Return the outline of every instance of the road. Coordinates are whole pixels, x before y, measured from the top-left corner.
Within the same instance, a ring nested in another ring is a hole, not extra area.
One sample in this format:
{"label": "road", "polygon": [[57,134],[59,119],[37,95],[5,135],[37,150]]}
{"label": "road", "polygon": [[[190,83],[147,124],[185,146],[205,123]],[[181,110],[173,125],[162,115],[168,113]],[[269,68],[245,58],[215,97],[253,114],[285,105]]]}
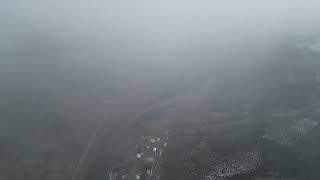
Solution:
{"label": "road", "polygon": [[[169,121],[173,118],[168,118],[172,112],[166,110],[176,105],[174,104],[185,97],[179,96],[175,96],[157,102],[147,106],[137,113],[128,113],[128,120],[124,121],[122,119],[112,124],[102,123],[103,127],[98,126],[97,131],[93,136],[90,143],[89,141],[90,150],[84,154],[87,157],[82,157],[82,168],[77,168],[82,170],[88,168],[88,171],[85,179],[92,180],[105,178],[109,176],[109,172],[119,160],[126,156],[126,150],[132,148],[140,137],[148,135],[153,136],[161,136],[169,125]],[[156,171],[159,171],[160,166],[159,154],[161,149],[159,143],[158,151],[156,152],[154,165],[152,175],[151,177],[155,178]],[[157,120],[149,121],[148,117],[150,114],[159,116]],[[83,159],[89,159],[85,163]],[[74,176],[75,178],[80,176]]]}

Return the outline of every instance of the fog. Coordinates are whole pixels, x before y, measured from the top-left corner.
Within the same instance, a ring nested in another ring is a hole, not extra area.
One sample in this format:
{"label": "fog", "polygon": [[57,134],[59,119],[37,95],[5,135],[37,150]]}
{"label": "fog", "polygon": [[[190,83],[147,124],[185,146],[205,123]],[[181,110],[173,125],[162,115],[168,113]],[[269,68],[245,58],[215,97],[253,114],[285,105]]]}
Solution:
{"label": "fog", "polygon": [[[318,35],[320,26],[320,5],[318,1],[286,0],[254,1],[248,0],[236,1],[228,0],[222,1],[214,0],[210,1],[172,0],[154,1],[150,0],[126,1],[108,0],[104,1],[62,0],[49,1],[33,0],[2,0],[0,4],[0,79],[1,87],[0,92],[1,122],[0,156],[4,163],[9,162],[8,167],[0,168],[0,179],[65,179],[85,177],[101,177],[92,169],[98,165],[84,165],[95,164],[100,155],[112,150],[109,144],[117,139],[117,134],[107,139],[103,138],[126,126],[125,132],[133,131],[131,125],[143,119],[155,109],[177,109],[170,116],[170,122],[196,121],[192,115],[197,114],[202,118],[209,111],[223,111],[245,107],[251,110],[260,107],[276,108],[275,104],[287,109],[286,103],[297,108],[296,102],[280,93],[279,84],[283,81],[275,74],[287,71],[285,59],[297,59],[295,55],[288,54],[298,41]],[[117,156],[109,154],[104,157],[108,162],[98,168],[107,169],[112,166],[108,158]],[[285,98],[283,105],[277,97]],[[81,161],[86,151],[90,154]],[[64,169],[55,168],[54,162]],[[271,96],[279,101],[267,100]],[[108,145],[101,145],[105,140]]]}
{"label": "fog", "polygon": [[[209,2],[205,1],[196,2],[190,1],[153,1],[129,2],[107,1],[56,1],[52,2],[36,1],[3,1],[1,7],[2,21],[1,36],[3,36],[1,44],[3,51],[10,51],[13,55],[17,51],[27,51],[28,55],[15,59],[27,59],[31,56],[37,56],[42,63],[57,64],[70,73],[80,73],[81,70],[88,74],[101,79],[108,79],[115,84],[142,87],[139,91],[160,84],[154,90],[174,84],[178,81],[195,81],[196,76],[207,76],[214,71],[214,66],[231,72],[236,68],[243,68],[256,63],[257,58],[251,56],[267,56],[272,45],[278,41],[295,36],[316,33],[319,27],[318,18],[319,3],[311,1],[307,2],[298,1],[264,2],[243,1],[239,2],[228,1],[224,2],[216,1]],[[116,90],[123,91],[125,87]],[[46,56],[44,59],[38,56]]]}

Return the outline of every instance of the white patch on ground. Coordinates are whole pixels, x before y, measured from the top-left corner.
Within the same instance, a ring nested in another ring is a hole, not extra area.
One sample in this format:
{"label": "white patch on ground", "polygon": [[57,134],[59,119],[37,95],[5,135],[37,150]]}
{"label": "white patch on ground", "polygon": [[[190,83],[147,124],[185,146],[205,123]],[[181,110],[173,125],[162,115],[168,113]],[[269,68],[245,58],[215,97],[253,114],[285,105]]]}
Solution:
{"label": "white patch on ground", "polygon": [[262,138],[271,140],[278,144],[287,146],[291,146],[295,144],[297,140],[298,140],[317,126],[318,126],[318,122],[314,121],[310,121],[312,120],[305,118],[303,119],[293,120],[288,122],[284,124],[279,124],[278,126],[274,126],[268,129],[267,132]]}
{"label": "white patch on ground", "polygon": [[301,42],[296,44],[296,47],[301,50],[303,51],[307,51],[316,53],[320,53],[320,38],[316,39],[313,39],[315,40]]}
{"label": "white patch on ground", "polygon": [[262,154],[257,151],[254,151],[250,152],[243,152],[237,153],[233,156],[229,157],[224,161],[218,165],[213,167],[211,173],[203,178],[201,179],[204,180],[223,180],[237,175],[244,174],[252,172],[258,168],[262,165],[262,159],[261,155]]}

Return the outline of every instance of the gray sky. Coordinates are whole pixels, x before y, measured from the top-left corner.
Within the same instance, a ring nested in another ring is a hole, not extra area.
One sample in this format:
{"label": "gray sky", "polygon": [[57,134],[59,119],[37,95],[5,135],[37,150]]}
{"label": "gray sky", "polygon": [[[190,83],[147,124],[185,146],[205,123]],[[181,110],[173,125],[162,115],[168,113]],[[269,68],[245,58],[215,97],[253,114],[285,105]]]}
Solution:
{"label": "gray sky", "polygon": [[[278,1],[250,0],[235,1],[229,0],[196,1],[186,0],[141,0],[135,1],[103,0],[56,0],[52,1],[34,0],[6,0],[0,2],[0,19],[2,26],[0,33],[2,50],[15,51],[34,47],[33,51],[45,51],[46,61],[59,61],[68,70],[77,72],[82,70],[90,74],[99,74],[100,78],[105,76],[133,87],[137,84],[141,86],[156,89],[184,79],[195,82],[200,77],[209,76],[215,66],[223,67],[228,71],[235,70],[231,67],[246,67],[250,64],[255,64],[259,55],[264,59],[264,55],[268,54],[267,47],[279,38],[292,36],[309,35],[318,32],[320,25],[320,3],[312,0],[282,0]],[[39,46],[43,48],[43,43],[47,43],[48,50],[39,50]],[[57,59],[53,57],[55,53],[60,55]],[[25,55],[22,59],[29,59]]]}

